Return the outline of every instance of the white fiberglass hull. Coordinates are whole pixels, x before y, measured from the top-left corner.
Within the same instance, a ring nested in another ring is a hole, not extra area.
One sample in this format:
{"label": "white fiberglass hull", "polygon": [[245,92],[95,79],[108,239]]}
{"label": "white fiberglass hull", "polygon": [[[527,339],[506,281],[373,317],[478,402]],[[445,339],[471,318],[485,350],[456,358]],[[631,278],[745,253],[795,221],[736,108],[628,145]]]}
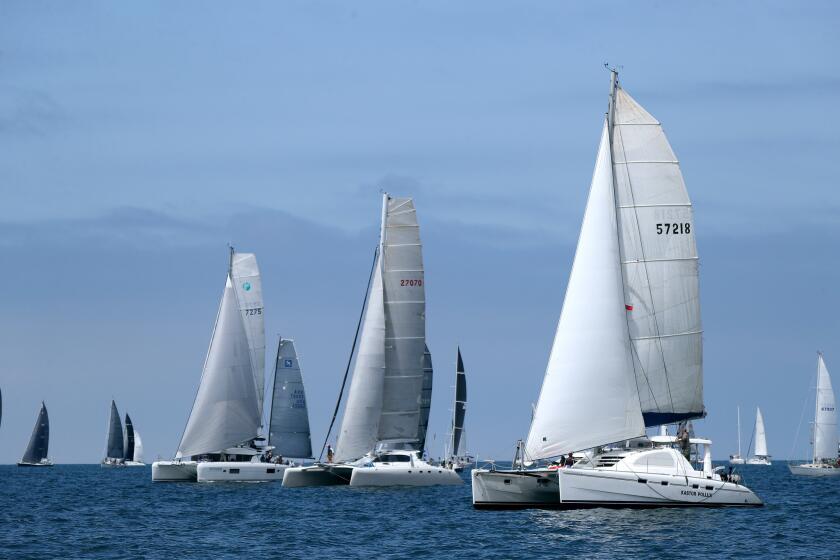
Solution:
{"label": "white fiberglass hull", "polygon": [[197,467],[197,482],[282,482],[284,473],[290,466],[278,464],[258,462],[200,462]]}
{"label": "white fiberglass hull", "polygon": [[455,485],[463,484],[463,480],[455,471],[441,467],[435,467],[423,462],[412,464],[404,463],[359,467],[353,469],[349,485],[353,487],[366,486],[422,486]]}
{"label": "white fiberglass hull", "polygon": [[746,462],[747,465],[760,465],[769,466],[772,464],[769,457],[764,456],[755,456],[747,459]]}
{"label": "white fiberglass hull", "polygon": [[731,456],[729,460],[729,464],[732,465],[741,465],[745,464],[745,460],[742,457],[738,456]]}
{"label": "white fiberglass hull", "polygon": [[152,463],[152,480],[155,482],[195,482],[197,479],[197,467],[198,463],[194,461],[157,461]]}
{"label": "white fiberglass hull", "polygon": [[818,464],[803,464],[801,465],[788,465],[791,473],[795,475],[815,477],[823,477],[840,476],[840,467]]}
{"label": "white fiberglass hull", "polygon": [[126,461],[123,466],[130,467],[144,467],[147,465],[146,464],[142,462],[132,461]]}
{"label": "white fiberglass hull", "polygon": [[22,467],[52,467],[53,463],[48,460],[43,460],[35,463],[31,462],[27,462],[21,461],[17,463],[17,466]]}
{"label": "white fiberglass hull", "polygon": [[285,470],[282,480],[284,487],[295,488],[321,486],[346,485],[350,483],[352,472],[355,467],[343,464],[318,464],[304,467],[290,467]]}
{"label": "white fiberglass hull", "polygon": [[545,469],[514,471],[493,471],[481,469],[475,469],[471,472],[473,504],[476,508],[497,508],[502,509],[525,508],[544,508],[559,507],[560,498],[557,471]]}

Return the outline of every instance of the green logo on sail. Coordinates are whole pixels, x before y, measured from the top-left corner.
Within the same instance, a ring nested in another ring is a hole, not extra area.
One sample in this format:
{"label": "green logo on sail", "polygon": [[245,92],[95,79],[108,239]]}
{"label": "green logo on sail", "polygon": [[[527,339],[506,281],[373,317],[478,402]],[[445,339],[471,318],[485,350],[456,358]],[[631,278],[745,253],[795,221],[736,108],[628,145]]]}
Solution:
{"label": "green logo on sail", "polygon": [[244,282],[242,286],[245,291],[250,291],[251,287],[251,285],[248,281]]}

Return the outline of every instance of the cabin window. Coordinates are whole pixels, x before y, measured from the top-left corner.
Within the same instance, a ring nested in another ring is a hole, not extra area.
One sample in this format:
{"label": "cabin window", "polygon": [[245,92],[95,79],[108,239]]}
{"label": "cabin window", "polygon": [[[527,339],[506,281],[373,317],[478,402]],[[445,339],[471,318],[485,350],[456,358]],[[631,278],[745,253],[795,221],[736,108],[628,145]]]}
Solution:
{"label": "cabin window", "polygon": [[271,474],[275,473],[275,469],[273,468],[268,468],[267,470],[266,468],[266,473]]}
{"label": "cabin window", "polygon": [[636,481],[639,483],[647,483],[647,479],[640,478]]}
{"label": "cabin window", "polygon": [[229,471],[230,474],[238,474],[240,473],[240,469],[238,468],[233,468],[229,469]]}
{"label": "cabin window", "polygon": [[504,484],[509,485],[511,484],[511,480],[509,479],[504,479]]}
{"label": "cabin window", "polygon": [[699,489],[699,485],[697,484],[692,484],[692,488],[695,489]]}
{"label": "cabin window", "polygon": [[705,489],[708,490],[712,490],[715,488],[712,486],[706,486]]}
{"label": "cabin window", "polygon": [[669,484],[668,481],[661,481],[661,485],[663,486],[667,486]]}
{"label": "cabin window", "polygon": [[411,458],[407,455],[398,455],[384,454],[386,455],[381,455],[375,458],[373,462],[391,462],[395,463],[400,462],[405,462],[407,463],[411,461]]}

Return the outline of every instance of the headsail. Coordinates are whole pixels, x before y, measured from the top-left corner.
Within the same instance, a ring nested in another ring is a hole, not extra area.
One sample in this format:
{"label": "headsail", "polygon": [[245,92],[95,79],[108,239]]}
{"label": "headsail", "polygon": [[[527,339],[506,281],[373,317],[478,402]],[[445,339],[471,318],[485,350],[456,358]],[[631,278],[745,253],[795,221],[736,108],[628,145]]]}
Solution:
{"label": "headsail", "polygon": [[640,401],[646,426],[660,425],[704,416],[702,368],[702,329],[700,313],[698,261],[693,213],[678,161],[658,121],[614,82],[615,91],[612,106],[612,161],[627,319]]}
{"label": "headsail", "polygon": [[133,459],[134,461],[139,463],[143,463],[143,446],[141,437],[139,432],[135,431],[134,434],[135,439]]}
{"label": "headsail", "polygon": [[118,411],[115,402],[112,400],[110,409],[108,435],[106,453],[106,458],[120,459],[124,458],[124,442],[122,425]]}
{"label": "headsail", "polygon": [[621,274],[613,192],[608,126],[605,122],[575,256],[555,337],[541,391],[526,444],[527,455],[532,459],[546,458],[643,435],[645,431],[633,371]]}
{"label": "headsail", "polygon": [[37,463],[48,457],[49,439],[49,419],[45,403],[44,405],[43,401],[29,442],[21,461],[25,463]]}
{"label": "headsail", "polygon": [[460,448],[464,425],[467,394],[466,376],[461,354],[458,347],[457,352],[456,376],[455,399],[454,404],[450,452],[451,456],[457,457],[461,455]]}
{"label": "headsail", "polygon": [[134,456],[135,448],[135,433],[133,425],[129,415],[126,412],[125,419],[125,426],[124,449],[123,457],[128,461],[132,461]]}
{"label": "headsail", "polygon": [[253,253],[239,253],[233,252],[231,262],[231,274],[236,293],[237,300],[246,332],[251,358],[251,365],[258,399],[260,416],[262,419],[263,404],[265,393],[265,340],[263,299],[261,285],[261,277],[256,257]]}
{"label": "headsail", "polygon": [[269,430],[269,444],[274,447],[274,454],[286,457],[303,458],[312,458],[312,453],[309,422],[306,399],[300,367],[293,340],[280,338],[278,348],[275,369]]}
{"label": "headsail", "polygon": [[259,401],[253,375],[251,352],[231,277],[228,275],[195,401],[176,456],[180,458],[215,452],[250,441],[259,435],[261,420]]}
{"label": "headsail", "polygon": [[762,413],[761,413],[760,408],[757,408],[756,417],[755,433],[754,437],[755,439],[755,455],[764,457],[768,456],[765,427]]}
{"label": "headsail", "polygon": [[838,456],[837,414],[835,397],[830,376],[821,352],[818,357],[818,366],[816,404],[814,428],[814,461],[827,460],[836,460]]}

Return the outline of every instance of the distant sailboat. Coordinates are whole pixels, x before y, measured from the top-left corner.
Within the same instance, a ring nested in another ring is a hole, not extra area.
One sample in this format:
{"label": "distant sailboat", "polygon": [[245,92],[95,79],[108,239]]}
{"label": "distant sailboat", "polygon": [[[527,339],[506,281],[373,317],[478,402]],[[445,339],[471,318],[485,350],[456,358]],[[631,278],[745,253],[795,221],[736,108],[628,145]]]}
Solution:
{"label": "distant sailboat", "polygon": [[741,438],[740,415],[740,407],[737,407],[737,428],[738,446],[738,450],[737,454],[730,455],[729,463],[732,465],[741,465],[745,463],[744,459],[741,455]]}
{"label": "distant sailboat", "polygon": [[[123,458],[125,466],[145,466],[142,460],[142,443],[139,438],[139,434],[136,431],[130,417],[126,412],[125,419],[124,450]],[[138,446],[140,452],[138,461]]]}
{"label": "distant sailboat", "polygon": [[[691,437],[683,427],[678,451],[674,436],[645,437],[647,428],[704,417],[701,328],[698,261],[691,204],[677,160],[659,122],[622,88],[612,71],[609,109],[605,120],[578,243],[548,364],[526,443],[518,446],[514,470],[477,469],[472,471],[473,506],[480,508],[560,507],[758,506],[762,502],[752,491],[712,469],[710,440]],[[699,470],[687,459],[693,445],[703,457]],[[553,461],[547,467],[523,468],[537,461]]]}
{"label": "distant sailboat", "polygon": [[431,356],[425,344],[425,295],[422,250],[415,207],[412,198],[396,198],[385,193],[383,197],[380,239],[368,289],[351,383],[333,460],[308,467],[289,468],[285,473],[283,485],[289,487],[347,484],[354,486],[368,486],[462,484],[461,478],[450,470],[431,466],[421,456],[428,420],[429,407],[423,400],[430,399],[432,380]]}
{"label": "distant sailboat", "polygon": [[838,441],[836,401],[829,372],[828,371],[822,353],[818,353],[816,398],[815,407],[815,416],[813,426],[813,450],[811,463],[795,465],[789,463],[789,468],[792,474],[806,476],[840,476],[840,461],[838,461]]}
{"label": "distant sailboat", "polygon": [[42,403],[30,440],[22,458],[17,464],[23,467],[46,467],[54,465],[48,458],[49,440],[49,418],[45,404]]}
{"label": "distant sailboat", "polygon": [[459,347],[457,350],[456,375],[453,415],[450,428],[450,439],[446,462],[446,466],[457,472],[461,472],[473,462],[464,450],[462,454],[462,441],[465,445],[464,425],[467,399],[467,384],[465,370]]}
{"label": "distant sailboat", "polygon": [[746,460],[746,464],[751,465],[771,465],[770,456],[767,451],[766,432],[763,416],[759,408],[756,408],[756,414],[755,431],[754,435],[755,447],[754,455],[750,457]]}
{"label": "distant sailboat", "polygon": [[124,445],[125,445],[122,424],[120,420],[120,416],[114,401],[112,399],[109,416],[107,441],[106,448],[106,455],[101,464],[102,467],[121,467],[125,466]]}

